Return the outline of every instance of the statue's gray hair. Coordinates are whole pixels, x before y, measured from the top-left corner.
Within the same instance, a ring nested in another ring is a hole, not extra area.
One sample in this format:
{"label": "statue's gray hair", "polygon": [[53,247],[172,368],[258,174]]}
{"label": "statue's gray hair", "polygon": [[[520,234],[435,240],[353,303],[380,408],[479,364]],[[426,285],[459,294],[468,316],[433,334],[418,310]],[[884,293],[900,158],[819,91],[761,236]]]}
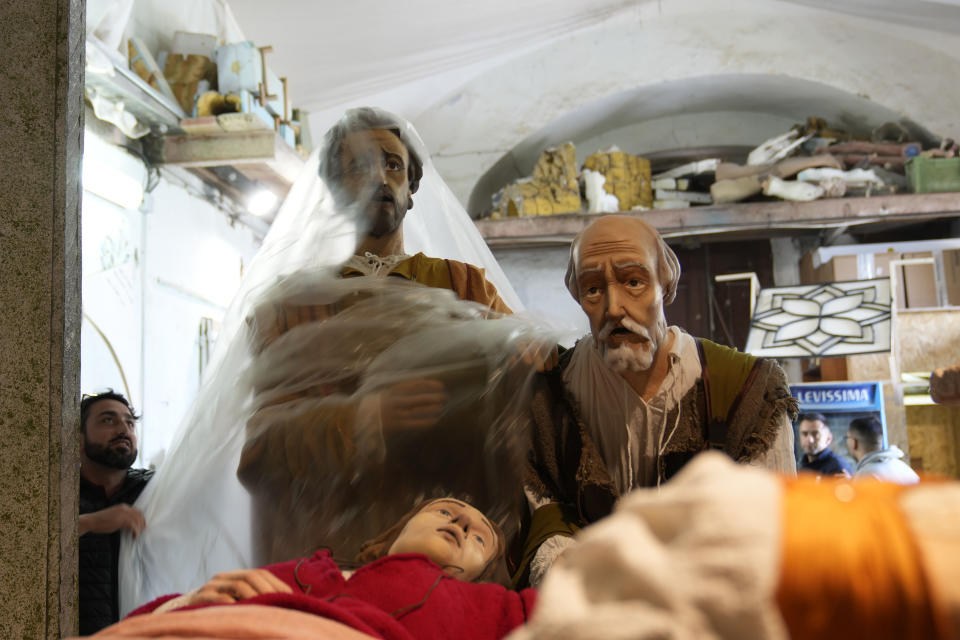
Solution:
{"label": "statue's gray hair", "polygon": [[[674,252],[663,239],[656,228],[640,218],[628,217],[631,221],[647,231],[656,239],[657,265],[657,277],[663,292],[663,304],[671,304],[675,298],[677,287],[681,272],[680,264]],[[567,270],[565,276],[565,284],[575,300],[579,303],[580,295],[577,274],[577,264],[580,242],[583,235],[589,228],[604,218],[600,218],[589,225],[577,235],[571,245]]]}

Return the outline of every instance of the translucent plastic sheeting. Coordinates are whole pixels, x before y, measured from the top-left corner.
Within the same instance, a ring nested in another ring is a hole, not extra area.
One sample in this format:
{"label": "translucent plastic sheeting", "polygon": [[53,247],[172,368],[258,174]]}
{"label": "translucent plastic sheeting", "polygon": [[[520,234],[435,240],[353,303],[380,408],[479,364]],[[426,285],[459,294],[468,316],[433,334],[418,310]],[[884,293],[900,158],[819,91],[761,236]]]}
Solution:
{"label": "translucent plastic sheeting", "polygon": [[[437,0],[391,3],[369,0],[336,3],[301,0],[267,3],[256,0],[89,0],[87,4],[88,26],[116,46],[122,44],[120,37],[139,36],[156,57],[159,49],[169,48],[176,30],[216,35],[221,42],[236,42],[249,38],[259,46],[273,45],[268,64],[280,75],[289,78],[294,105],[312,112],[338,105],[361,104],[371,97],[438,74],[471,68],[489,61],[500,62],[574,32],[596,25],[652,0],[526,0],[489,0],[483,3],[453,3]],[[425,97],[422,105],[425,109],[455,86]]]}
{"label": "translucent plastic sheeting", "polygon": [[127,58],[126,42],[128,38],[136,36],[144,42],[156,59],[161,50],[170,50],[176,31],[214,35],[219,43],[230,43],[243,41],[247,39],[237,22],[228,3],[222,0],[89,0],[85,3],[86,11],[87,34],[96,36],[109,50],[121,53],[122,60]]}
{"label": "translucent plastic sheeting", "polygon": [[[326,545],[339,557],[350,559],[362,541],[373,537],[425,495],[452,494],[463,496],[511,530],[515,510],[521,506],[518,474],[525,451],[524,404],[533,369],[528,363],[531,346],[551,343],[555,337],[521,316],[498,316],[479,304],[458,300],[451,290],[425,287],[398,277],[340,277],[340,265],[353,253],[373,188],[352,207],[337,206],[328,186],[318,178],[318,160],[314,156],[296,182],[252,264],[227,315],[205,381],[164,463],[138,502],[148,525],[138,539],[125,538],[121,548],[121,607],[124,612],[158,595],[195,589],[215,573],[305,554]],[[424,173],[408,218],[419,218],[432,243],[444,237],[451,246],[438,245],[434,255],[461,256],[481,247],[469,238],[471,221],[437,176],[411,125],[398,120],[401,139],[424,159]],[[500,290],[508,304],[517,304],[506,286]],[[451,231],[459,219],[467,224]]]}

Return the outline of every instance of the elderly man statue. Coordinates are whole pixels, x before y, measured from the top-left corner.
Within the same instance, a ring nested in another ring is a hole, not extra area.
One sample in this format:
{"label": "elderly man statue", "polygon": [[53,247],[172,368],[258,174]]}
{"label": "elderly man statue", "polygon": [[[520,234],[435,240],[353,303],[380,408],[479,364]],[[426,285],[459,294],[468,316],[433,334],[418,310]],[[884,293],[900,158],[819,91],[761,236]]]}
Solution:
{"label": "elderly man statue", "polygon": [[638,487],[660,486],[700,451],[717,448],[738,461],[794,474],[796,468],[791,420],[796,417],[797,405],[790,393],[785,374],[775,361],[756,358],[693,336],[666,322],[663,307],[675,298],[681,268],[675,255],[653,227],[637,217],[614,215],[595,220],[574,239],[565,284],[589,318],[591,332],[561,357],[560,366],[540,376],[532,404],[533,438],[526,492],[535,511],[523,551],[517,558],[516,581],[536,583],[556,556],[572,543],[572,531],[609,514],[618,497]]}

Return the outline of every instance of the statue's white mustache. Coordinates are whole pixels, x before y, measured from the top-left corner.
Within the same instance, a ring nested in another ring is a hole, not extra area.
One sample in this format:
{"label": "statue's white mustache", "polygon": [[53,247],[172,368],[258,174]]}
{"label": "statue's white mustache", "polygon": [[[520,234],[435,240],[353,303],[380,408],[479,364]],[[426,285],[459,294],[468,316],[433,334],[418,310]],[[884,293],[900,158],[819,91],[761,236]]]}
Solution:
{"label": "statue's white mustache", "polygon": [[598,335],[598,339],[602,342],[606,340],[615,329],[623,328],[635,334],[648,341],[652,339],[647,328],[638,323],[628,316],[624,316],[620,321],[608,320],[601,329]]}

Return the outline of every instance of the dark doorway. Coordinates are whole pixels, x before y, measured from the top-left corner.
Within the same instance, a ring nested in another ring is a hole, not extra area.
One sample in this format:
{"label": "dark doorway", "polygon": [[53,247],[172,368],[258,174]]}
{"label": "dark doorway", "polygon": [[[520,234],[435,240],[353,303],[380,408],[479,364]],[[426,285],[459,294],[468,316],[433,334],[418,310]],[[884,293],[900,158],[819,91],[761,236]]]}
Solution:
{"label": "dark doorway", "polygon": [[668,324],[675,324],[693,335],[742,350],[746,343],[750,318],[750,280],[716,283],[713,276],[741,272],[756,272],[762,287],[773,286],[771,246],[769,240],[750,240],[704,243],[693,246],[672,245],[683,268],[676,300],[665,309]]}

